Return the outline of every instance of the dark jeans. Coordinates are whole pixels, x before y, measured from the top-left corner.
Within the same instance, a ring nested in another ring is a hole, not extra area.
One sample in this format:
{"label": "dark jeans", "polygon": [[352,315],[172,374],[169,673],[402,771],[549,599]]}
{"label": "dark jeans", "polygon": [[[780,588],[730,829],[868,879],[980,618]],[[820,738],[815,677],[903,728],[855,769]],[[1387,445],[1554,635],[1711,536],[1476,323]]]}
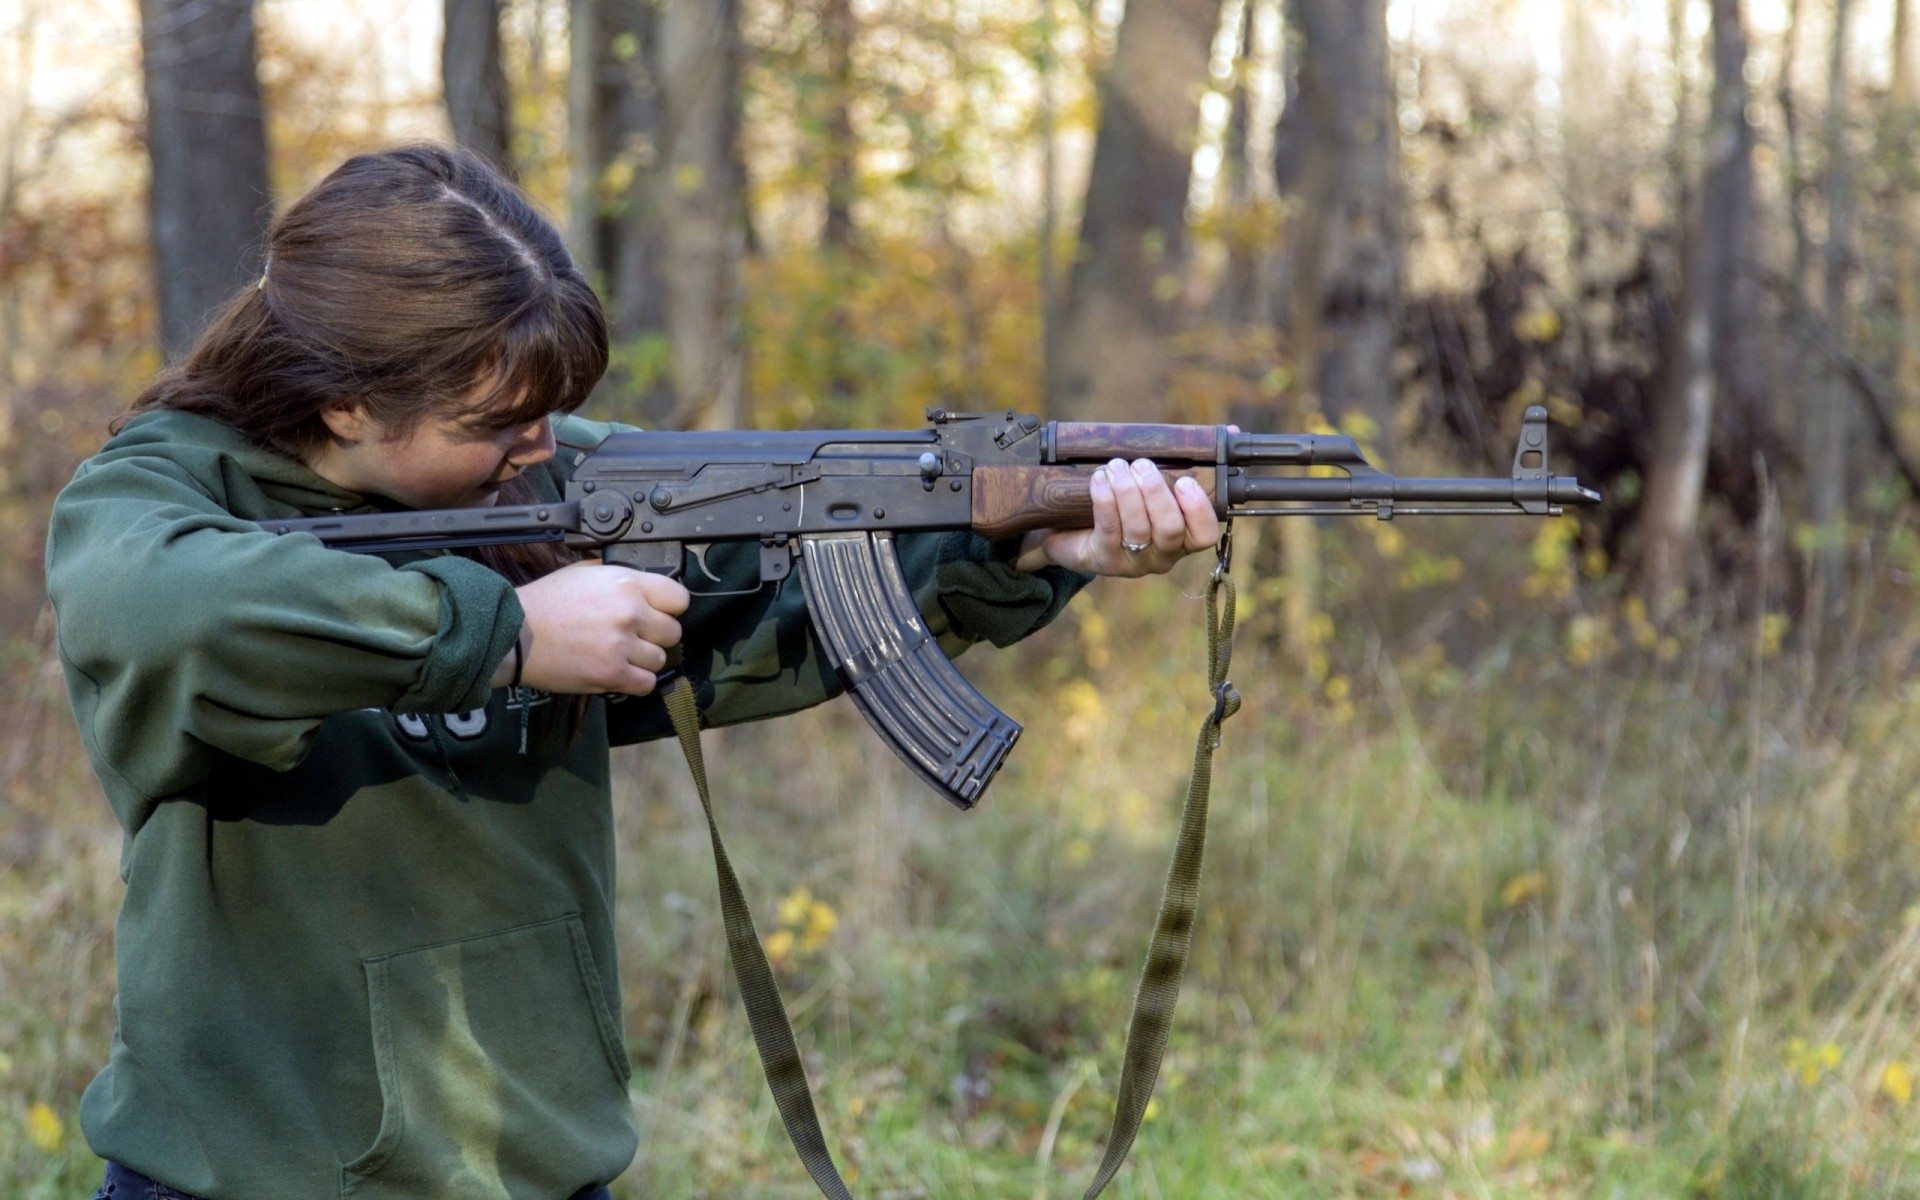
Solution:
{"label": "dark jeans", "polygon": [[[165,1186],[116,1163],[108,1162],[103,1183],[93,1200],[201,1200],[197,1197]],[[584,1189],[569,1200],[611,1200],[610,1193],[606,1187]]]}

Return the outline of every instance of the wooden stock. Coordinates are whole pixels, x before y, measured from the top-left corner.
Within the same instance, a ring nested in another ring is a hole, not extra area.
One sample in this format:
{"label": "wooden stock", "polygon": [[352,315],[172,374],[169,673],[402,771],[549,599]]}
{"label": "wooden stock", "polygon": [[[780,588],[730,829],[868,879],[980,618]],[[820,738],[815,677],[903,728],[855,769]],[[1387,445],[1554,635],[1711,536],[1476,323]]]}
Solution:
{"label": "wooden stock", "polygon": [[[1063,466],[1020,467],[980,466],[973,471],[972,529],[994,541],[1040,528],[1089,528],[1092,524],[1090,480],[1095,467]],[[1195,478],[1212,496],[1215,484],[1215,470],[1204,469],[1164,471],[1170,481],[1184,475]],[[1138,428],[1180,428],[1143,426]]]}

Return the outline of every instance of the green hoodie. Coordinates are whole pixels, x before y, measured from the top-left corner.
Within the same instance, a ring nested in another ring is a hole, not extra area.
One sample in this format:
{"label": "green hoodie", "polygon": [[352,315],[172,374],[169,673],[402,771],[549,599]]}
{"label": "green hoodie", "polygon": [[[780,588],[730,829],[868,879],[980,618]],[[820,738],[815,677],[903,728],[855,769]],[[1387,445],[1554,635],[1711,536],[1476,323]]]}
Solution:
{"label": "green hoodie", "polygon": [[[203,416],[164,411],[137,416],[79,471],[56,503],[46,554],[61,655],[82,740],[124,831],[116,1033],[109,1062],[83,1096],[80,1121],[96,1153],[210,1200],[302,1200],[325,1197],[557,1200],[621,1174],[635,1150],[615,957],[609,747],[667,732],[657,701],[590,702],[578,725],[543,691],[488,687],[523,621],[516,594],[501,576],[454,554],[385,558],[333,552],[311,537],[265,534],[256,520],[371,508],[290,460]],[[709,724],[770,717],[818,702],[840,689],[808,627],[798,587],[698,603],[686,619],[687,666]],[[1085,581],[1066,572],[1015,573],[1003,548],[963,533],[901,539],[902,561],[931,628],[950,654],[983,637],[1003,645],[1046,624]],[[566,417],[555,426],[563,450],[534,480],[557,499],[578,447],[595,445],[613,427]],[[705,562],[726,588],[752,586],[759,556],[718,548]]]}

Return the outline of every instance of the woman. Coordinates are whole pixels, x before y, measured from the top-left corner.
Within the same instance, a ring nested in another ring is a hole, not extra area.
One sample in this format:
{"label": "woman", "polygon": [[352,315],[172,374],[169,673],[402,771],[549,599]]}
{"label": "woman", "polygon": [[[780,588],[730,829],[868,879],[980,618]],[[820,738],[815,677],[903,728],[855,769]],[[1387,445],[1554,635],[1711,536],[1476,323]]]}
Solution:
{"label": "woman", "polygon": [[[669,578],[564,558],[551,547],[503,548],[476,555],[355,556],[258,528],[269,517],[558,499],[574,455],[612,428],[571,416],[606,369],[608,333],[597,301],[554,230],[514,188],[469,154],[421,145],[352,158],[291,207],[271,231],[266,273],[227,305],[185,361],[163,373],[55,504],[47,574],[72,701],[88,753],[125,833],[116,1033],[109,1061],[81,1100],[81,1127],[109,1167],[100,1195],[299,1200],[310,1196],[563,1198],[600,1195],[634,1153],[613,925],[609,747],[665,731],[658,705],[603,696],[648,696],[689,611],[687,591]],[[995,547],[964,533],[901,539],[902,561],[932,630],[951,653],[982,637],[1006,644],[1047,623],[1090,575],[1155,573],[1218,537],[1212,510],[1198,488],[1171,489],[1150,464],[1115,464],[1094,484],[1096,527]],[[838,688],[810,639],[798,588],[702,602],[689,669],[707,724],[769,717],[820,701]],[[753,565],[716,552],[709,565],[752,575]]]}

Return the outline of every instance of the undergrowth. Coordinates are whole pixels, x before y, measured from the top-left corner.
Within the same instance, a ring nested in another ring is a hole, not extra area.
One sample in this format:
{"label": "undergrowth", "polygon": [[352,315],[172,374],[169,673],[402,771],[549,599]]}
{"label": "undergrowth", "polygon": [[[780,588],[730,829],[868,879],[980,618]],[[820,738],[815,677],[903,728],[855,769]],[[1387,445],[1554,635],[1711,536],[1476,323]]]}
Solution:
{"label": "undergrowth", "polygon": [[[1907,679],[1916,643],[1907,586],[1891,567],[1864,582],[1851,614],[1806,630],[1749,602],[1656,632],[1564,543],[1557,558],[1524,531],[1440,521],[1404,531],[1433,562],[1405,576],[1407,549],[1349,529],[1323,543],[1331,621],[1290,645],[1260,547],[1245,550],[1242,635],[1232,674],[1247,703],[1224,730],[1194,955],[1151,1115],[1110,1196],[1676,1197],[1707,1200],[1920,1195],[1913,1126],[1920,978],[1920,692]],[[1008,767],[975,812],[949,810],[890,758],[846,705],[706,739],[720,816],[781,979],[838,1158],[860,1196],[1059,1197],[1085,1186],[1105,1141],[1126,1021],[1206,695],[1200,563],[1169,581],[1099,584],[1053,628],[1010,652],[973,651],[961,661],[984,692],[1027,726]],[[86,1194],[99,1169],[73,1125],[78,1097],[109,1039],[118,837],[80,760],[42,621],[9,644],[0,801],[0,1193],[38,1200]],[[625,998],[642,1151],[618,1197],[813,1195],[767,1098],[724,958],[703,821],[672,745],[622,751],[620,911]]]}

